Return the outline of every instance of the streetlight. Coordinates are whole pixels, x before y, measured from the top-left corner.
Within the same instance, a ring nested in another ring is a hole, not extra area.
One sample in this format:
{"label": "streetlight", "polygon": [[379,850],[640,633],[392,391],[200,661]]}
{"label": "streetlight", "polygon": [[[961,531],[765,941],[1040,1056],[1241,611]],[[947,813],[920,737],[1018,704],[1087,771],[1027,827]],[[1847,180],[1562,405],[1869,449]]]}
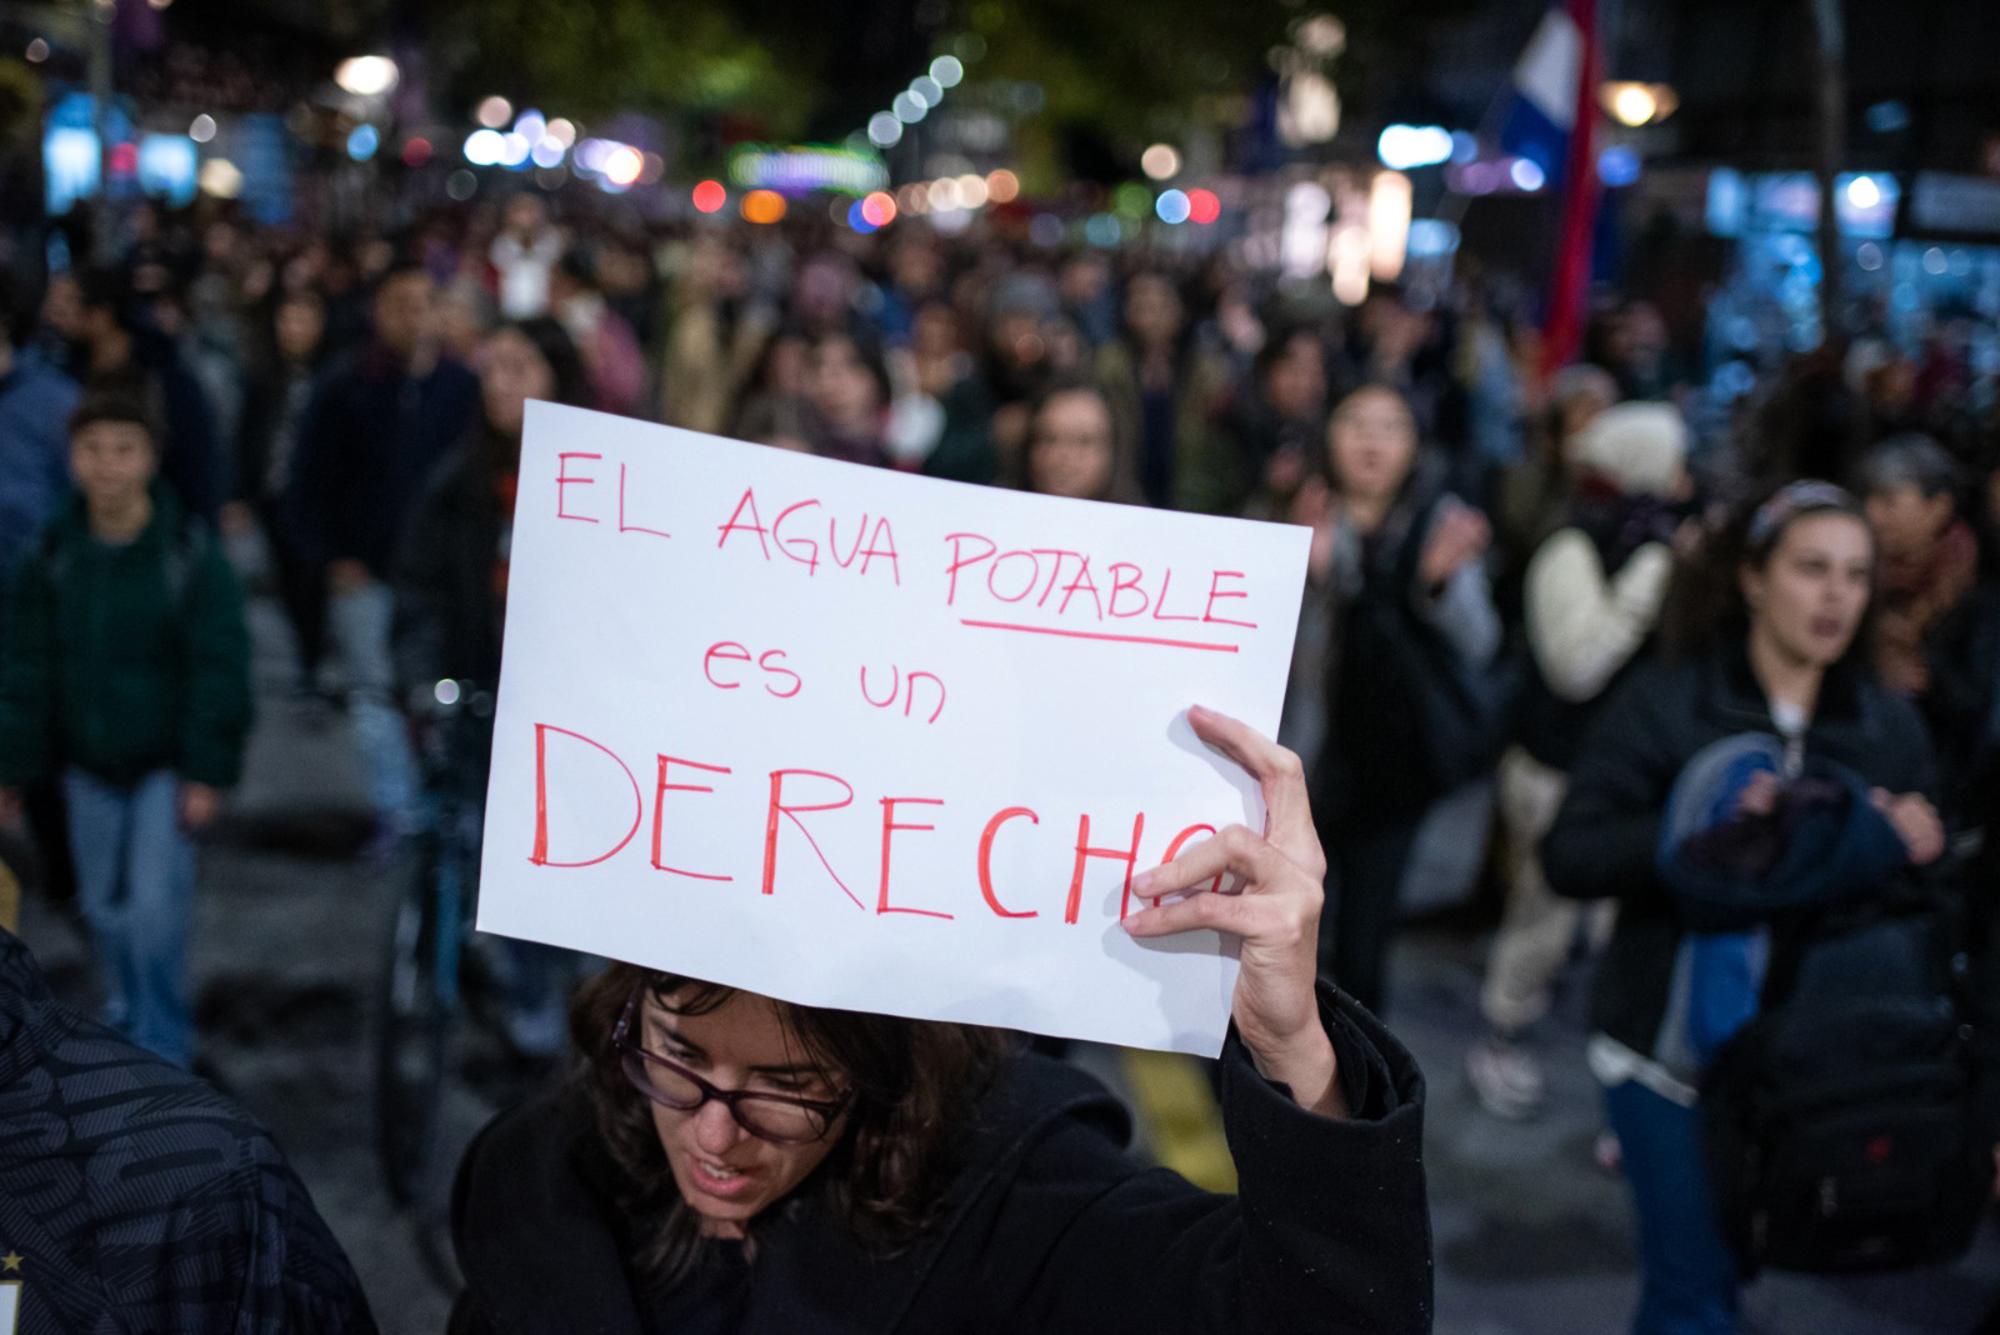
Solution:
{"label": "streetlight", "polygon": [[337,67],[334,78],[337,85],[344,91],[357,97],[378,97],[392,90],[399,80],[399,70],[395,62],[386,56],[368,55],[346,59]]}
{"label": "streetlight", "polygon": [[1605,110],[1620,123],[1630,128],[1636,128],[1665,119],[1677,109],[1678,99],[1672,88],[1666,85],[1624,81],[1614,81],[1603,84],[1600,89],[1600,101]]}

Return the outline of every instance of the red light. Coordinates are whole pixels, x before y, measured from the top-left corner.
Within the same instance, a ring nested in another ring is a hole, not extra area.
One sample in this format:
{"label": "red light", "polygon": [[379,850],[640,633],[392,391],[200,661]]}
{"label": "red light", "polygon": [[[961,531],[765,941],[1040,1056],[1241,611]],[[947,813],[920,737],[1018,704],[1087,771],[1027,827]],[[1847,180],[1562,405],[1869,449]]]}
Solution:
{"label": "red light", "polygon": [[723,208],[727,201],[727,191],[721,183],[712,179],[700,181],[692,190],[692,201],[695,208],[705,214],[712,214]]}
{"label": "red light", "polygon": [[871,227],[878,228],[886,226],[895,219],[897,210],[894,198],[886,192],[879,191],[868,194],[861,202],[861,215]]}
{"label": "red light", "polygon": [[138,161],[138,151],[135,144],[128,142],[122,142],[113,146],[109,155],[109,170],[115,175],[130,175],[136,172]]}
{"label": "red light", "polygon": [[434,148],[427,138],[419,136],[407,140],[403,146],[402,157],[405,164],[411,167],[420,167],[430,159]]}
{"label": "red light", "polygon": [[1186,191],[1190,209],[1189,218],[1194,223],[1202,225],[1214,224],[1219,217],[1221,207],[1219,199],[1212,191],[1200,187]]}

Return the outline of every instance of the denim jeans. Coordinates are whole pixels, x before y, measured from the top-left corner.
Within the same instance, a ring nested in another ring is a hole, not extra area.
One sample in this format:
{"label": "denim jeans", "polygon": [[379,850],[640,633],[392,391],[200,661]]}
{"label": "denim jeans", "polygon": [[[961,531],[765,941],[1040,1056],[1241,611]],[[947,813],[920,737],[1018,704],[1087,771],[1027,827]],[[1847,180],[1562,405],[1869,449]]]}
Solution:
{"label": "denim jeans", "polygon": [[1634,1335],[1731,1335],[1737,1329],[1736,1308],[1741,1272],[1721,1230],[1708,1182],[1697,1111],[1669,1100],[1636,1080],[1627,1080],[1604,1091],[1608,1120],[1619,1141],[1637,1215],[1642,1275],[1641,1302],[1631,1328]]}
{"label": "denim jeans", "polygon": [[392,589],[380,580],[373,580],[359,588],[333,595],[328,611],[339,660],[349,691],[349,713],[377,819],[398,833],[407,833],[419,822],[417,772],[404,717],[395,696],[391,638],[394,602]]}
{"label": "denim jeans", "polygon": [[170,771],[155,771],[132,785],[115,785],[73,767],[64,774],[70,844],[78,879],[78,896],[109,991],[106,1020],[138,1044],[184,1068],[191,1061],[193,1026],[188,964],[196,857],[194,845],[181,828],[178,807],[179,778]]}

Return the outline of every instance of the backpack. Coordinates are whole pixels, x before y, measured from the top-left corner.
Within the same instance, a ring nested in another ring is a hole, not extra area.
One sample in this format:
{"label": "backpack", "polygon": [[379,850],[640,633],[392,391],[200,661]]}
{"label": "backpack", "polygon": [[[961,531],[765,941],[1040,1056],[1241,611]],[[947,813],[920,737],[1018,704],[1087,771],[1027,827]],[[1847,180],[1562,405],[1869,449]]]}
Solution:
{"label": "backpack", "polygon": [[1764,1266],[1804,1272],[1842,1272],[1923,1264],[1956,1257],[1969,1245],[1992,1189],[1994,1159],[1975,1112],[1972,1031],[1960,998],[1966,958],[1957,949],[1955,915],[1933,896],[1907,892],[1866,905],[1830,909],[1774,930],[1760,1013],[1724,1044],[1702,1079],[1700,1108],[1708,1170],[1725,1235],[1748,1274]]}

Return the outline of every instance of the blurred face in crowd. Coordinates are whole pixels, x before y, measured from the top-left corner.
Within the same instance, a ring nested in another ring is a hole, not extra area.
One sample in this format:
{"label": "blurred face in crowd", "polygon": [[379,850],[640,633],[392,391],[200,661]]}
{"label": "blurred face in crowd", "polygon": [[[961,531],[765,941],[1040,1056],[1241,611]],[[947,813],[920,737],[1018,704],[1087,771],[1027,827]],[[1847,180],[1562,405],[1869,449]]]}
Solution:
{"label": "blurred face in crowd", "polygon": [[524,241],[531,240],[547,222],[547,211],[545,203],[537,194],[520,194],[510,201],[505,214],[505,228]]}
{"label": "blurred face in crowd", "polygon": [[946,358],[959,351],[959,334],[956,314],[949,305],[941,302],[933,302],[919,309],[913,322],[912,337],[913,350],[919,358],[928,360]]}
{"label": "blurred face in crowd", "polygon": [[531,399],[554,400],[557,381],[552,367],[534,343],[517,329],[505,328],[489,337],[480,350],[479,365],[482,398],[488,424],[503,438],[517,437],[522,428],[526,400]]}
{"label": "blurred face in crowd", "polygon": [[1613,396],[1600,385],[1581,389],[1565,398],[1558,404],[1558,427],[1564,451],[1570,462],[1574,462],[1574,456],[1580,445],[1579,437],[1584,428],[1613,404]]}
{"label": "blurred face in crowd", "polygon": [[92,514],[124,513],[143,496],[154,474],[157,460],[150,431],[137,422],[106,421],[92,422],[73,435],[70,451],[71,473]]}
{"label": "blurred face in crowd", "polygon": [[1417,438],[1412,414],[1399,395],[1385,388],[1365,388],[1347,396],[1336,411],[1329,426],[1330,458],[1338,490],[1346,497],[1367,503],[1383,503],[1393,499],[1409,474],[1416,458]]}
{"label": "blurred face in crowd", "polygon": [[309,359],[317,349],[325,327],[325,308],[317,297],[310,294],[296,294],[283,302],[277,310],[274,322],[274,333],[281,356],[290,361],[303,361]]}
{"label": "blurred face in crowd", "polygon": [[830,426],[843,433],[858,434],[873,430],[882,402],[880,385],[852,341],[844,337],[826,337],[814,344],[808,358],[806,393],[813,407]]}
{"label": "blurred face in crowd", "polygon": [[1871,596],[1875,556],[1874,542],[1867,525],[1857,517],[1835,511],[1803,515],[1789,523],[1763,566],[1745,565],[1740,577],[1743,594],[1751,614],[1753,642],[1760,639],[1789,662],[1825,668],[1839,660],[1852,643]]}
{"label": "blurred face in crowd", "polygon": [[998,315],[990,328],[995,353],[1004,364],[1017,368],[1035,367],[1045,360],[1047,352],[1038,317],[1032,311],[1010,310]]}
{"label": "blurred face in crowd", "polygon": [[1306,333],[1289,338],[1283,351],[1266,372],[1265,393],[1272,410],[1281,418],[1294,420],[1308,418],[1320,411],[1326,388],[1324,364],[1317,339]]}
{"label": "blurred face in crowd", "polygon": [[1100,394],[1079,388],[1050,396],[1032,424],[1027,447],[1030,489],[1040,494],[1087,499],[1104,499],[1110,488],[1114,460],[1113,429],[1109,409]]}
{"label": "blurred face in crowd", "polygon": [[1184,315],[1181,301],[1171,282],[1160,274],[1142,273],[1131,280],[1126,299],[1126,320],[1133,334],[1141,344],[1156,347],[1171,343],[1179,335]]}
{"label": "blurred face in crowd", "polygon": [[890,256],[891,278],[897,289],[906,294],[917,295],[928,294],[938,288],[942,274],[942,263],[937,251],[931,246],[921,242],[910,241],[897,246]]}
{"label": "blurred face in crowd", "polygon": [[439,334],[442,345],[453,356],[469,362],[474,360],[492,322],[488,303],[476,285],[455,280],[453,285],[439,296],[437,311]]}
{"label": "blurred face in crowd", "polygon": [[[701,1219],[705,1235],[741,1238],[746,1223],[791,1192],[824,1161],[846,1128],[845,1113],[835,1119],[820,1138],[800,1144],[777,1144],[750,1134],[721,1101],[712,1099],[689,1112],[649,1103],[654,1124],[680,1194]],[[638,1018],[640,1047],[685,1067],[718,1088],[826,1101],[836,1101],[844,1091],[806,1055],[770,999],[739,991],[713,1010],[693,1015],[676,1014],[646,993]]]}
{"label": "blurred face in crowd", "polygon": [[435,317],[435,294],[431,279],[422,271],[408,270],[397,274],[385,281],[374,300],[375,329],[379,339],[394,355],[405,361],[413,360],[433,336]]}
{"label": "blurred face in crowd", "polygon": [[82,334],[83,310],[81,286],[73,274],[61,273],[50,278],[45,295],[42,310],[42,320],[62,338],[73,339]]}
{"label": "blurred face in crowd", "polygon": [[1943,533],[1953,518],[1954,504],[1949,491],[1926,497],[1916,485],[1903,485],[1871,492],[1865,499],[1866,514],[1884,555],[1892,559],[1904,559],[1922,555]]}

